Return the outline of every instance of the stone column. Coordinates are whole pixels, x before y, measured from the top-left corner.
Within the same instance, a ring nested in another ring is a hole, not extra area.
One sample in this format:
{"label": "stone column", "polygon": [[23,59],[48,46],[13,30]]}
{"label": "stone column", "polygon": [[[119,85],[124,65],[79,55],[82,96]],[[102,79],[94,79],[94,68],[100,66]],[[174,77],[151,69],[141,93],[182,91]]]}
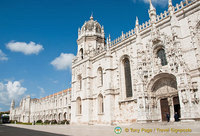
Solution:
{"label": "stone column", "polygon": [[[93,105],[92,107],[93,100],[91,96],[92,96],[92,87],[91,85],[92,81],[92,77],[91,79],[92,75],[92,68],[91,70],[92,66],[91,62],[88,58],[88,61],[84,63],[86,64],[85,69],[86,71],[84,76],[83,74],[83,78],[85,78],[84,81],[85,79],[84,83],[85,81],[85,87],[83,89],[85,92],[84,97],[85,97],[82,101],[82,122],[90,124],[92,124],[93,116]],[[85,106],[85,110],[84,108]]]}
{"label": "stone column", "polygon": [[104,115],[106,119],[106,122],[112,125],[114,125],[116,120],[115,119],[115,103],[114,105],[115,99],[115,95],[117,95],[117,90],[114,89],[114,85],[113,72],[114,68],[113,70],[113,56],[111,55],[111,51],[109,50],[107,50],[105,58],[106,60],[106,64],[104,68],[105,68],[105,72],[103,80],[104,80],[104,85],[103,90],[105,90],[105,96],[106,96],[104,100],[104,109],[106,112],[105,111]]}
{"label": "stone column", "polygon": [[139,95],[138,100],[138,109],[140,110],[138,110],[140,114],[138,114],[137,122],[141,123],[145,123],[150,121],[149,118],[149,104],[148,99],[147,95],[148,96],[146,91],[144,91],[145,87],[144,89],[144,83],[141,81],[142,82],[138,83],[138,88],[139,92],[138,97]]}
{"label": "stone column", "polygon": [[173,97],[168,97],[168,103],[170,110],[170,122],[174,122],[174,108]]}
{"label": "stone column", "polygon": [[114,95],[116,94],[112,93],[112,90],[107,90],[105,99],[104,100],[105,104],[103,105],[105,106],[104,109],[106,112],[105,111],[106,122],[110,124],[111,125],[115,125],[115,120],[114,115],[115,111],[114,102]]}
{"label": "stone column", "polygon": [[161,122],[162,121],[162,117],[161,104],[160,102],[161,100],[159,97],[157,101],[157,107],[158,105],[157,110],[158,120]]}

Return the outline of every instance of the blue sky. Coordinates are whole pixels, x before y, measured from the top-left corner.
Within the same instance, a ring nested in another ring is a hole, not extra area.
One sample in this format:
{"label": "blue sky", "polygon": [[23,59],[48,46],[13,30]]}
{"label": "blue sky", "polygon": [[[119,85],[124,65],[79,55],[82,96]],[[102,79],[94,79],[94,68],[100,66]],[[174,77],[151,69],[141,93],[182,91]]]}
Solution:
{"label": "blue sky", "polygon": [[[93,11],[94,20],[97,20],[100,24],[104,26],[106,38],[110,34],[112,39],[114,39],[121,35],[121,31],[126,32],[134,28],[136,15],[138,16],[140,24],[148,20],[149,18],[148,11],[149,7],[148,0],[1,0],[0,3],[0,111],[4,111],[9,110],[10,101],[14,98],[17,102],[24,96],[29,95],[33,98],[39,98],[62,90],[70,87],[71,77],[71,69],[70,71],[71,60],[76,53],[77,48],[76,39],[77,41],[78,28],[82,26],[84,22],[88,20]],[[156,8],[158,14],[166,10],[168,6],[167,4],[168,0],[151,0]],[[173,4],[181,2],[179,0],[174,0]]]}

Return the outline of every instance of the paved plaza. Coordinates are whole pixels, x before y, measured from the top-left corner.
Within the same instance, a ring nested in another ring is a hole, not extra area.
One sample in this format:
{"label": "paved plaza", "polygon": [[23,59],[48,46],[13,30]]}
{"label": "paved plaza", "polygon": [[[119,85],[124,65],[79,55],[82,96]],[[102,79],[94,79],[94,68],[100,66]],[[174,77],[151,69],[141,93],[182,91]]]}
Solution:
{"label": "paved plaza", "polygon": [[[120,134],[116,134],[114,131],[117,126],[112,126],[90,125],[39,125],[26,125],[10,124],[0,125],[0,136],[53,136],[117,136],[115,135],[122,136],[177,136],[199,136],[200,134],[200,122],[186,123],[180,123],[182,122],[174,123],[168,123],[164,122],[166,123],[159,123],[137,124],[137,123],[130,125],[119,125],[120,129],[122,130]],[[181,131],[186,131],[184,132],[179,132]]]}

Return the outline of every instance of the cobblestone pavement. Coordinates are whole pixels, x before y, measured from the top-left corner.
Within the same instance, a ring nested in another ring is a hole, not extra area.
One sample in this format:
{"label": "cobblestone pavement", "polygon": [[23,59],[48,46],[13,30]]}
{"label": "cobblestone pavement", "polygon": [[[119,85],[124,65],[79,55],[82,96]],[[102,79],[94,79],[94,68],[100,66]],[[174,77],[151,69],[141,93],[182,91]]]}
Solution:
{"label": "cobblestone pavement", "polygon": [[[56,135],[56,134],[72,136],[123,136],[177,136],[200,136],[200,122],[196,122],[190,123],[192,122],[182,123],[180,122],[176,123],[170,123],[164,122],[166,123],[154,123],[140,124],[136,123],[131,125],[118,125],[121,129],[122,130],[120,134],[116,134],[114,131],[117,126],[112,126],[92,125],[22,125],[10,124],[6,124],[7,127],[15,127],[19,129],[22,128],[26,130],[28,129],[30,132],[35,131],[41,131]],[[190,132],[179,132],[181,131],[192,131]],[[0,128],[0,136],[1,136],[1,126]],[[176,134],[176,131],[180,131],[178,132]],[[22,136],[24,135],[19,135]],[[42,136],[42,132],[41,135]]]}

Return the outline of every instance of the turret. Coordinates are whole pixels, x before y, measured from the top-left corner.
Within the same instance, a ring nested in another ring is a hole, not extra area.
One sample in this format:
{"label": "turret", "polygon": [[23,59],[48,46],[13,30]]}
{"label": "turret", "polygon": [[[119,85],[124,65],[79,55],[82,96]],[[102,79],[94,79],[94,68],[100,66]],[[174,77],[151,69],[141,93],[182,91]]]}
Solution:
{"label": "turret", "polygon": [[14,109],[15,105],[15,101],[13,99],[11,103],[10,109]]}
{"label": "turret", "polygon": [[172,4],[172,0],[169,0],[168,3],[168,10],[171,16],[174,12],[174,9]]}
{"label": "turret", "polygon": [[170,20],[172,33],[173,37],[181,37],[181,34],[179,22],[174,12],[174,8],[172,4],[172,0],[169,0],[168,3],[168,10],[170,14]]}
{"label": "turret", "polygon": [[141,43],[141,39],[139,26],[139,22],[138,17],[136,17],[135,30],[137,36],[136,40],[136,44],[140,44]]}
{"label": "turret", "polygon": [[150,1],[150,8],[148,12],[149,12],[149,16],[152,24],[154,24],[156,21],[156,10],[153,5],[151,1],[152,0],[148,0]]}
{"label": "turret", "polygon": [[139,52],[145,49],[145,47],[143,43],[142,42],[141,36],[140,33],[139,22],[138,17],[136,17],[135,28],[135,32],[137,37],[136,38],[136,45],[138,46],[138,50]]}

